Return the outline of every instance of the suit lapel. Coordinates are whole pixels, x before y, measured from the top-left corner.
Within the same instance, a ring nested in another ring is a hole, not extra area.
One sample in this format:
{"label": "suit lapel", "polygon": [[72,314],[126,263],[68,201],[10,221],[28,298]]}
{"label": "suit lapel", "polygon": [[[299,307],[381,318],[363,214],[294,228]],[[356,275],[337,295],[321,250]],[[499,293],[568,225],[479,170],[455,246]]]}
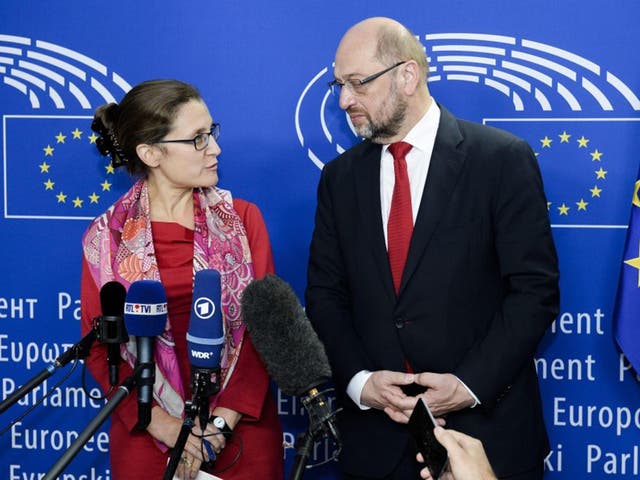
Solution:
{"label": "suit lapel", "polygon": [[427,247],[454,190],[466,156],[465,152],[456,147],[463,139],[455,118],[446,109],[439,105],[442,112],[429,167],[427,178],[413,232],[407,260],[403,274],[400,291],[400,295],[414,272],[424,251]]}
{"label": "suit lapel", "polygon": [[395,294],[388,259],[381,215],[380,188],[380,167],[381,145],[365,141],[363,154],[354,158],[358,165],[353,169],[356,173],[355,178],[356,195],[358,203],[360,218],[359,224],[363,230],[367,245],[362,245],[362,248],[369,248],[372,254],[373,262],[384,285],[384,289],[390,297],[395,300]]}

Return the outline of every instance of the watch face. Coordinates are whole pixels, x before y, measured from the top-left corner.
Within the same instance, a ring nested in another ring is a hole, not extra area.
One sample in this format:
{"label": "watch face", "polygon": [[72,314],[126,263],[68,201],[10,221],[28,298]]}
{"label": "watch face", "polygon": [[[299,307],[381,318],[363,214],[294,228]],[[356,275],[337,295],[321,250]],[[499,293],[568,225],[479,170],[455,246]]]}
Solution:
{"label": "watch face", "polygon": [[226,425],[226,424],[225,420],[221,417],[216,417],[213,422],[213,425],[219,429],[223,429]]}

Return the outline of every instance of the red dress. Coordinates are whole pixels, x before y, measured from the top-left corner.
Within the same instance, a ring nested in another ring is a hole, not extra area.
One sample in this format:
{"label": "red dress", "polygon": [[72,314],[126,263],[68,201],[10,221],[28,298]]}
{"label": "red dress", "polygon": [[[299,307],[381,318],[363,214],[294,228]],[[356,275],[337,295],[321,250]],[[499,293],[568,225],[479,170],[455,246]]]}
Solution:
{"label": "red dress", "polygon": [[[226,480],[277,479],[283,478],[283,461],[282,432],[266,369],[246,333],[238,362],[227,387],[220,395],[218,405],[240,412],[243,416],[227,446],[217,458],[213,473]],[[169,316],[176,345],[175,347],[185,392],[189,392],[190,367],[186,346],[186,335],[188,328],[192,297],[193,265],[193,231],[175,223],[152,222],[155,253],[163,285],[167,293]],[[162,453],[148,433],[131,433],[132,429],[137,422],[137,396],[131,393],[118,407],[111,417],[110,446],[111,478],[115,480],[136,479],[162,479],[171,452]],[[267,230],[257,206],[236,198],[233,203],[246,228],[256,279],[274,271],[273,260]],[[99,291],[83,259],[81,292],[83,336],[91,329],[91,319],[101,314]],[[86,363],[88,367],[105,392],[109,387],[105,345],[96,342]],[[125,364],[120,366],[120,382],[131,374],[131,368]]]}

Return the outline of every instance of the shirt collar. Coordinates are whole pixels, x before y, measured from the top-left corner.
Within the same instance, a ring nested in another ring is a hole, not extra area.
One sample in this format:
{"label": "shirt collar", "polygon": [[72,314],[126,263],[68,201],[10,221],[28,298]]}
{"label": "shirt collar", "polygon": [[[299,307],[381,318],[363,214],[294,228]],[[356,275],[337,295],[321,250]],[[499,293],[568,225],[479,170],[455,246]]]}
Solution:
{"label": "shirt collar", "polygon": [[[440,109],[432,97],[431,104],[424,115],[413,127],[402,141],[409,143],[415,148],[424,152],[431,152],[435,140],[440,118]],[[383,149],[383,153],[387,151],[389,145],[384,145]]]}

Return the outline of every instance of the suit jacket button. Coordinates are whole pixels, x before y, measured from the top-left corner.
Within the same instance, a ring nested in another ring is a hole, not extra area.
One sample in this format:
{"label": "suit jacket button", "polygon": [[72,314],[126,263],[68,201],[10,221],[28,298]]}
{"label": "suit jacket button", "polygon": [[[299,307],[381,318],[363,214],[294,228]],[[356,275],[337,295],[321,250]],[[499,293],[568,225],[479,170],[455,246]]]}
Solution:
{"label": "suit jacket button", "polygon": [[400,329],[404,327],[405,322],[403,317],[401,316],[394,318],[394,322],[397,329]]}

